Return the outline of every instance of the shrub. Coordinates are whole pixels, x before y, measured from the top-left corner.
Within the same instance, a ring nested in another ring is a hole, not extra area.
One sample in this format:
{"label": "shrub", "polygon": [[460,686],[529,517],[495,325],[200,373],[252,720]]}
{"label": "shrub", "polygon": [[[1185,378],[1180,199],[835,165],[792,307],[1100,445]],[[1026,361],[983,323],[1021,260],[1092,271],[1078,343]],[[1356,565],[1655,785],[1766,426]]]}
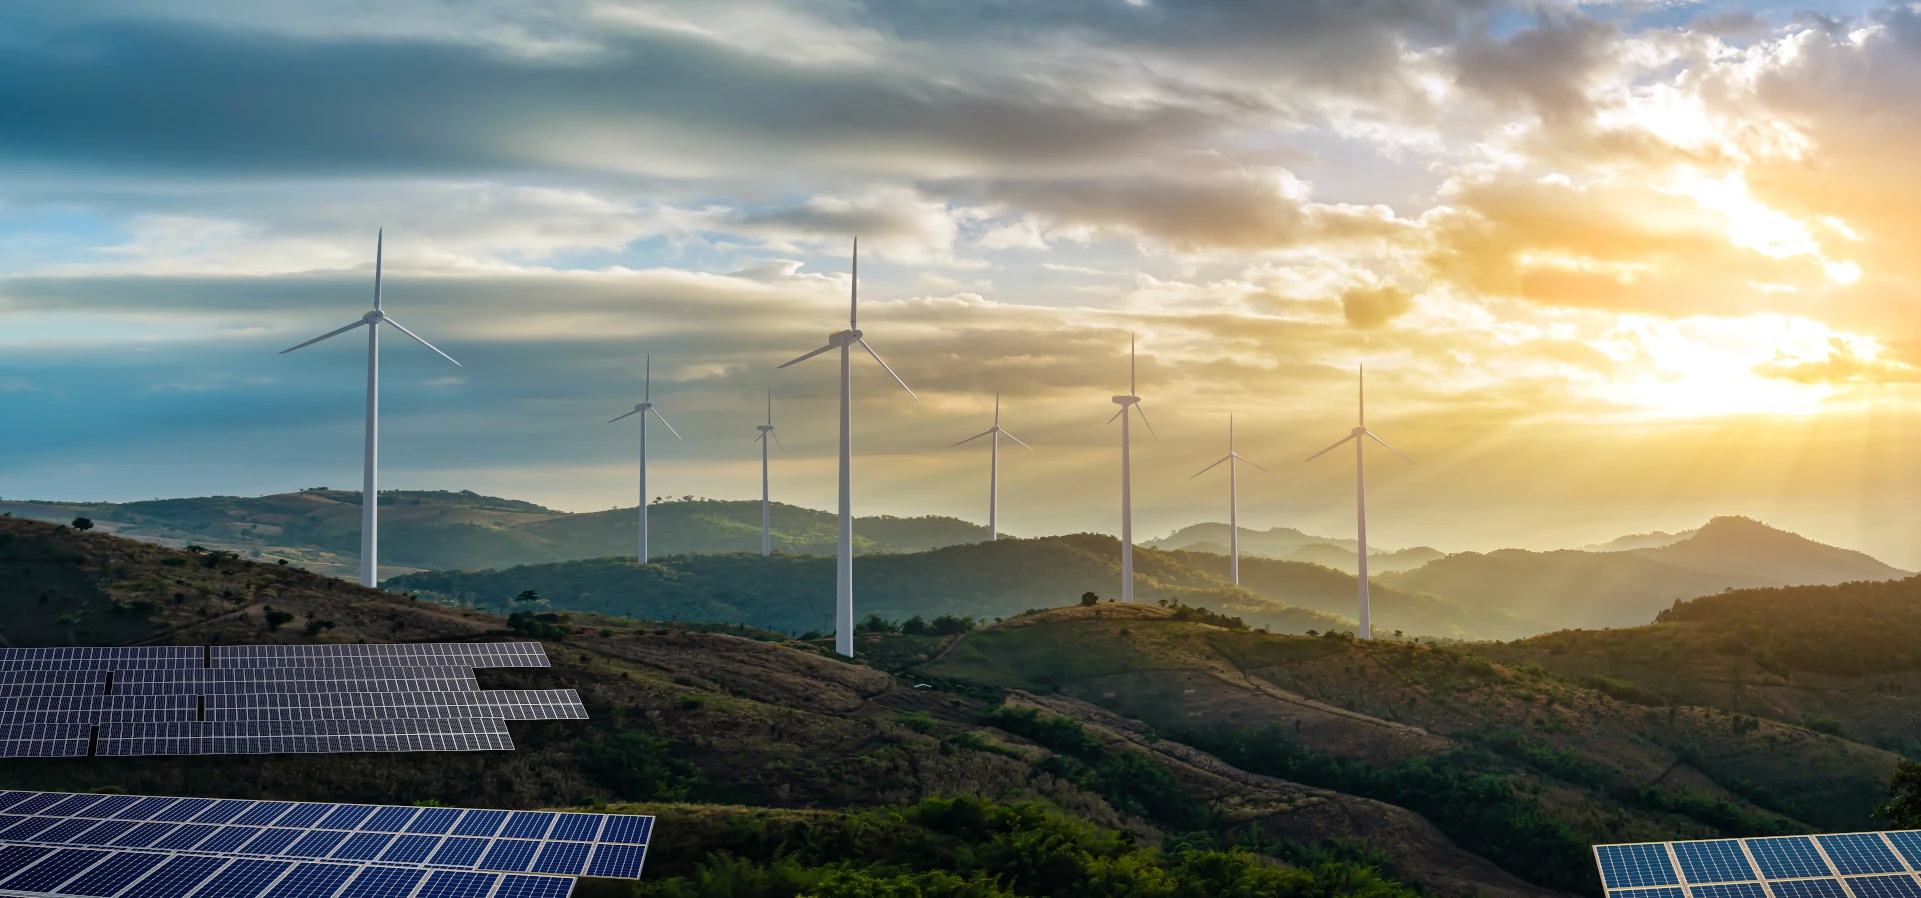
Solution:
{"label": "shrub", "polygon": [[94,528],[94,522],[90,519],[86,517],[76,517],[71,523],[72,528],[79,531],[88,531]]}

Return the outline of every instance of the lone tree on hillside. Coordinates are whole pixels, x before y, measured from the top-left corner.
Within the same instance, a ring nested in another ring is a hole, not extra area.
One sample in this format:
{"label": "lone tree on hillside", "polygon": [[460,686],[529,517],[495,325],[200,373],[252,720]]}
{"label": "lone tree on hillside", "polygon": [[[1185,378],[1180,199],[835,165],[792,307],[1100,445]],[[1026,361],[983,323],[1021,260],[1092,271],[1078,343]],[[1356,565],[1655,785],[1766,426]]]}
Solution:
{"label": "lone tree on hillside", "polygon": [[528,589],[521,592],[515,597],[513,601],[518,602],[535,602],[540,601],[543,599],[536,590]]}
{"label": "lone tree on hillside", "polygon": [[1084,594],[1080,598],[1080,605],[1085,606],[1092,606],[1100,603],[1100,597],[1092,591],[1082,593]]}
{"label": "lone tree on hillside", "polygon": [[84,517],[77,517],[71,522],[71,526],[78,531],[88,531],[94,528],[94,523],[90,518]]}
{"label": "lone tree on hillside", "polygon": [[1921,828],[1921,763],[1904,759],[1899,764],[1889,784],[1889,799],[1875,808],[1875,815],[1895,829],[1910,829]]}

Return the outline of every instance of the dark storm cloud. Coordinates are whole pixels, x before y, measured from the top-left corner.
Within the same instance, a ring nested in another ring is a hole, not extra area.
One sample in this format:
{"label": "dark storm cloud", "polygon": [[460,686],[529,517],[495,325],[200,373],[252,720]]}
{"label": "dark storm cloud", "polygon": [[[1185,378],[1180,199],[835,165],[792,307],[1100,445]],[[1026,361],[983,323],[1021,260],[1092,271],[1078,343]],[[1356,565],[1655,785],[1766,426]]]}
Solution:
{"label": "dark storm cloud", "polygon": [[[1189,139],[1221,127],[1219,98],[1195,94],[1164,102],[1110,104],[1029,85],[936,81],[911,71],[789,65],[707,43],[646,32],[610,37],[602,51],[564,60],[514,57],[483,48],[403,39],[293,37],[165,22],[123,20],[79,25],[20,23],[0,54],[0,158],[54,164],[231,173],[412,171],[448,173],[553,166],[633,170],[664,146],[701,163],[701,153],[778,153],[792,162],[885,156],[910,169],[917,158],[992,164],[1135,154],[1174,137]],[[604,159],[587,156],[580,143],[606,148]]]}

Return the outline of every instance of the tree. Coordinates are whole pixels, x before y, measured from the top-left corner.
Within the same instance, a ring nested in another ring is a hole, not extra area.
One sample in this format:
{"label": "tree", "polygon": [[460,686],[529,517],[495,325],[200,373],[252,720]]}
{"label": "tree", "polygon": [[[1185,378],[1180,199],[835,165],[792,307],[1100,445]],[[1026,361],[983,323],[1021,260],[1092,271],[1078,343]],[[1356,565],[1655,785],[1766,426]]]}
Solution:
{"label": "tree", "polygon": [[518,602],[537,602],[543,599],[536,590],[528,589],[521,592],[512,600]]}
{"label": "tree", "polygon": [[79,531],[88,531],[94,528],[94,522],[90,519],[86,517],[76,517],[71,523],[72,528]]}
{"label": "tree", "polygon": [[1092,591],[1082,593],[1079,604],[1085,606],[1092,606],[1100,603],[1100,597]]}
{"label": "tree", "polygon": [[294,619],[294,614],[267,607],[264,611],[264,619],[267,630],[275,630]]}
{"label": "tree", "polygon": [[901,634],[917,636],[927,635],[929,627],[925,619],[917,614],[901,623],[900,630]]}
{"label": "tree", "polygon": [[1889,799],[1875,808],[1875,815],[1893,829],[1912,829],[1921,828],[1921,763],[1903,758],[1899,763],[1889,785]]}

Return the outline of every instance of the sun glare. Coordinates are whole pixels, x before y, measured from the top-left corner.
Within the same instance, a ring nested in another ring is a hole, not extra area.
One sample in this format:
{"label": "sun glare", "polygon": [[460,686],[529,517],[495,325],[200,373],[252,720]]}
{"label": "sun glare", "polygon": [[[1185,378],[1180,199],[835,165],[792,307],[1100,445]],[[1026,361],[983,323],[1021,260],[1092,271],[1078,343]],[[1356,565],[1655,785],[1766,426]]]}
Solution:
{"label": "sun glare", "polygon": [[[1819,261],[1827,278],[1840,285],[1852,284],[1860,278],[1861,271],[1855,262],[1831,260],[1807,225],[1784,212],[1771,207],[1750,195],[1742,173],[1732,172],[1722,178],[1708,178],[1691,169],[1686,169],[1676,185],[1666,190],[1693,198],[1703,208],[1720,214],[1726,220],[1725,233],[1731,244],[1777,259],[1803,257]],[[1856,239],[1852,232],[1832,219],[1823,222],[1845,238]]]}
{"label": "sun glare", "polygon": [[1617,327],[1591,345],[1631,372],[1596,390],[1598,397],[1654,417],[1701,417],[1752,414],[1807,415],[1817,413],[1836,388],[1826,383],[1805,383],[1764,373],[1765,366],[1814,362],[1827,358],[1837,341],[1873,353],[1872,340],[1838,332],[1809,319],[1763,313],[1738,319],[1702,317],[1673,321],[1629,315]]}

